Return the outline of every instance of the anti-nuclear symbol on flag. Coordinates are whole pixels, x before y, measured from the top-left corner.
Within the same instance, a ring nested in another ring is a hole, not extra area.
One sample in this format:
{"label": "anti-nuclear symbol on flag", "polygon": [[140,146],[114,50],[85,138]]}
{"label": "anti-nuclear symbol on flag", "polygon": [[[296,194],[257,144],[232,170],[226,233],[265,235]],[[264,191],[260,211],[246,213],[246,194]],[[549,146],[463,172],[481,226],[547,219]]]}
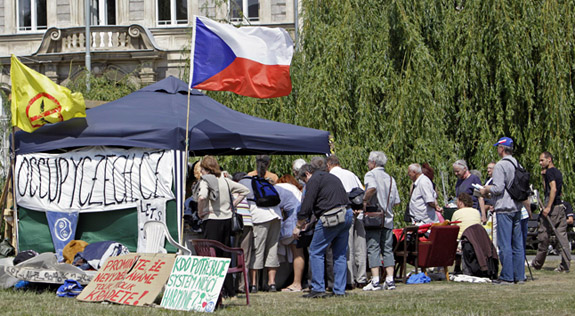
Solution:
{"label": "anti-nuclear symbol on flag", "polygon": [[63,121],[63,118],[61,114],[62,108],[58,100],[48,93],[43,92],[39,93],[29,101],[26,110],[26,115],[30,121],[31,127],[37,128],[49,123],[55,123]]}

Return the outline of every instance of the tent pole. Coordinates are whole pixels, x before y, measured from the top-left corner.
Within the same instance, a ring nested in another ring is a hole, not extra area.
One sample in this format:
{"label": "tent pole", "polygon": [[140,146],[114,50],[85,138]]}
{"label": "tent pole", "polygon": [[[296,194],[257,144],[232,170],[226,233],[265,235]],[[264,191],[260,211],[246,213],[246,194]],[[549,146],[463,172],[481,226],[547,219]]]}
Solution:
{"label": "tent pole", "polygon": [[182,195],[181,199],[182,203],[181,206],[180,223],[181,221],[180,230],[180,244],[185,244],[184,241],[185,238],[184,221],[183,215],[185,210],[186,190],[188,162],[189,138],[189,131],[188,133],[189,125],[190,105],[190,101],[191,87],[188,90],[187,105],[186,126],[185,135],[186,133],[185,140],[185,146],[183,166],[183,179],[182,177],[183,185],[183,189],[181,195]]}
{"label": "tent pole", "polygon": [[16,157],[15,146],[15,128],[16,127],[12,126],[12,145],[11,143],[12,151],[11,155],[12,183],[12,192],[13,196],[12,200],[13,208],[13,213],[12,218],[13,216],[12,235],[12,245],[15,249],[16,253],[20,252],[19,251],[18,234],[18,216],[16,196],[16,185],[15,162]]}

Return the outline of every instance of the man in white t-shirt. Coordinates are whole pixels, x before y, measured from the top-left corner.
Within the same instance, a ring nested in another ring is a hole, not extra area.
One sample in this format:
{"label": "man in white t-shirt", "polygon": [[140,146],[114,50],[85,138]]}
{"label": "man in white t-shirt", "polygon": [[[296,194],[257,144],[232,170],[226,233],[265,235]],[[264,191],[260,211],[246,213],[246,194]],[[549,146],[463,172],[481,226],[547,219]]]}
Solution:
{"label": "man in white t-shirt", "polygon": [[[353,210],[354,214],[352,224],[349,231],[347,269],[347,284],[348,288],[355,286],[361,287],[365,286],[367,282],[366,265],[366,258],[367,256],[365,230],[361,217],[358,219],[359,214],[361,214],[361,210]],[[348,194],[355,188],[359,188],[364,189],[363,185],[357,176],[352,172],[341,167],[339,160],[335,154],[327,157],[326,162],[328,171],[339,178],[343,185],[345,190]]]}
{"label": "man in white t-shirt", "polygon": [[411,164],[408,168],[408,176],[413,182],[409,204],[410,215],[412,219],[412,223],[419,226],[424,224],[440,222],[435,212],[441,212],[441,208],[436,201],[437,195],[429,178],[423,174],[420,164]]}

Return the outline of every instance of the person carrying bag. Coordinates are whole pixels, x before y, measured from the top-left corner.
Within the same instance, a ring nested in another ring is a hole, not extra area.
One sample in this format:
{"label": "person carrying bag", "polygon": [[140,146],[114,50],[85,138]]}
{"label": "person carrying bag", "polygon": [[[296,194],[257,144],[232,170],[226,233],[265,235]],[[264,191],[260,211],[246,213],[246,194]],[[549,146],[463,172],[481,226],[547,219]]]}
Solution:
{"label": "person carrying bag", "polygon": [[[373,228],[383,228],[385,223],[385,211],[378,206],[380,205],[374,205],[370,206],[366,206],[366,210],[363,215],[364,226],[366,229]],[[393,179],[394,178],[390,177],[390,186],[389,191],[387,197],[387,206],[389,204],[391,193],[393,183]]]}

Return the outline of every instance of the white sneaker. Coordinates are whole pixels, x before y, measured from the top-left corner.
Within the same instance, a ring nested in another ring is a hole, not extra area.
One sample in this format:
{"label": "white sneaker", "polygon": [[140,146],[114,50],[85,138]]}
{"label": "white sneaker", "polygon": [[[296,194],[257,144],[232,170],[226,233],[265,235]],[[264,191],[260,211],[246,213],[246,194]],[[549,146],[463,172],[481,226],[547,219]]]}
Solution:
{"label": "white sneaker", "polygon": [[395,290],[396,288],[395,282],[393,281],[386,281],[384,285],[384,289],[387,290]]}
{"label": "white sneaker", "polygon": [[369,282],[364,288],[363,286],[363,291],[375,291],[382,290],[382,286],[379,283],[375,284],[373,282]]}

